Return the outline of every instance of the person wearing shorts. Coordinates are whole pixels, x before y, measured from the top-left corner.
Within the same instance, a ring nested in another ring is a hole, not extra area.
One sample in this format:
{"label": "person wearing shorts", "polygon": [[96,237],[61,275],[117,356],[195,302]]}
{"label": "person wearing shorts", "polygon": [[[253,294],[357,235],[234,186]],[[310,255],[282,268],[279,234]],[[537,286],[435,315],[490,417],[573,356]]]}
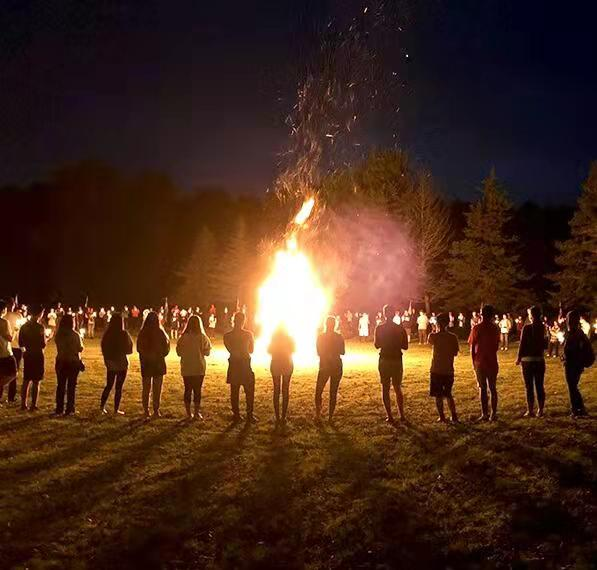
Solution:
{"label": "person wearing shorts", "polygon": [[452,394],[452,389],[454,382],[454,357],[459,353],[459,345],[457,336],[447,330],[449,322],[449,316],[443,313],[436,318],[439,331],[429,335],[429,342],[433,351],[430,375],[430,396],[435,398],[438,415],[438,422],[446,422],[444,411],[444,398],[447,402],[451,415],[451,420],[455,424],[458,420],[455,403]]}
{"label": "person wearing shorts", "polygon": [[390,388],[393,387],[396,396],[400,420],[406,421],[404,410],[404,400],[401,387],[403,378],[402,350],[408,350],[408,337],[403,326],[392,321],[396,309],[391,304],[383,307],[384,322],[376,327],[374,338],[374,347],[380,350],[378,367],[382,389],[382,399],[387,415],[385,420],[389,423],[394,423],[390,393]]}

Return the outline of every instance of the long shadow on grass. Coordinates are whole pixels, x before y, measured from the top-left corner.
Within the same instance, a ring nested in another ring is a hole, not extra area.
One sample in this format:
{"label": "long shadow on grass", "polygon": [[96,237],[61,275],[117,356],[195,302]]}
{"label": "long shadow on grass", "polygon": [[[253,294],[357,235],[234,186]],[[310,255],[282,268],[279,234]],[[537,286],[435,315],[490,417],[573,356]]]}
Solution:
{"label": "long shadow on grass", "polygon": [[[37,495],[40,499],[45,494],[52,495],[51,500],[37,500],[23,505],[23,509],[19,516],[11,522],[9,531],[5,531],[3,538],[3,548],[0,559],[5,568],[27,561],[30,557],[33,547],[46,544],[61,538],[65,532],[78,527],[81,523],[81,515],[110,495],[115,495],[120,473],[131,463],[147,461],[154,453],[158,452],[161,443],[171,440],[174,434],[182,428],[182,424],[175,424],[162,429],[157,434],[120,449],[117,456],[96,468],[87,469],[81,475],[80,471],[60,481],[53,480],[46,484],[36,488]],[[10,538],[15,536],[20,539],[16,542]]]}
{"label": "long shadow on grass", "polygon": [[[350,436],[335,428],[330,434],[325,429],[320,432],[329,460],[326,476],[331,484],[344,484],[344,490],[339,497],[332,497],[333,512],[323,512],[323,518],[330,519],[329,529],[324,533],[325,556],[334,567],[372,567],[379,566],[393,568],[444,568],[445,562],[443,554],[448,548],[439,535],[439,529],[434,523],[433,513],[426,512],[424,505],[416,502],[417,494],[408,490],[400,491],[388,484],[390,476],[386,472],[383,454],[373,454],[370,450],[355,446]],[[315,525],[321,525],[321,520],[316,520]]]}
{"label": "long shadow on grass", "polygon": [[[167,561],[187,559],[190,566],[201,566],[215,558],[217,550],[214,529],[226,502],[225,497],[219,497],[223,480],[234,467],[234,459],[243,452],[245,440],[252,429],[246,425],[233,434],[235,426],[231,424],[222,432],[215,435],[208,441],[196,449],[196,460],[189,464],[185,464],[170,471],[158,491],[148,492],[144,490],[134,497],[136,504],[152,504],[155,508],[141,524],[132,524],[119,537],[97,553],[93,566],[99,568],[122,568],[141,567],[149,569],[163,568]],[[144,482],[151,488],[151,478]]]}

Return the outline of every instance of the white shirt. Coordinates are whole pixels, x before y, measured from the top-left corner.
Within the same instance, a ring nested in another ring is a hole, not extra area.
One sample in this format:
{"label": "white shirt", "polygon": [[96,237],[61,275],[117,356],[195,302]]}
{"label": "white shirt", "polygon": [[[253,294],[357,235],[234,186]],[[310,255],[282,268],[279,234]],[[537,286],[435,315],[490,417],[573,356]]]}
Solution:
{"label": "white shirt", "polygon": [[423,314],[424,315],[420,315],[417,319],[418,330],[426,330],[428,326],[429,322],[429,321],[427,316]]}

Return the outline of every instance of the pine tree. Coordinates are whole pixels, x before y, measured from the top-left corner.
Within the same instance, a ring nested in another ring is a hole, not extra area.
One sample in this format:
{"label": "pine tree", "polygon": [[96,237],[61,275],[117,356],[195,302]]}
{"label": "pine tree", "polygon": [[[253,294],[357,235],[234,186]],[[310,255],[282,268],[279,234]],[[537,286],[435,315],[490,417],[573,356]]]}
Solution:
{"label": "pine tree", "polygon": [[217,268],[216,259],[216,242],[214,234],[204,225],[200,231],[190,255],[184,267],[177,276],[182,283],[175,296],[176,302],[183,305],[195,305],[212,303],[216,292],[214,274]]}
{"label": "pine tree", "polygon": [[483,182],[481,198],[473,204],[466,216],[467,224],[464,230],[464,239],[452,245],[446,268],[447,283],[445,289],[446,300],[453,309],[477,308],[484,303],[489,303],[499,308],[510,309],[527,301],[519,286],[525,278],[516,253],[517,238],[508,236],[508,225],[511,215],[511,204],[505,193],[501,188],[493,170]]}
{"label": "pine tree", "polygon": [[245,221],[243,217],[239,217],[224,249],[224,253],[217,264],[214,277],[217,296],[217,300],[228,303],[238,302],[243,303],[245,290],[249,273],[249,254],[251,249],[249,244]]}
{"label": "pine tree", "polygon": [[559,273],[554,276],[558,289],[553,295],[556,300],[567,306],[581,305],[589,307],[597,307],[597,160],[591,164],[588,178],[583,185],[583,189],[579,199],[577,209],[570,223],[571,238],[557,245],[559,253],[556,259],[557,264],[561,269]]}

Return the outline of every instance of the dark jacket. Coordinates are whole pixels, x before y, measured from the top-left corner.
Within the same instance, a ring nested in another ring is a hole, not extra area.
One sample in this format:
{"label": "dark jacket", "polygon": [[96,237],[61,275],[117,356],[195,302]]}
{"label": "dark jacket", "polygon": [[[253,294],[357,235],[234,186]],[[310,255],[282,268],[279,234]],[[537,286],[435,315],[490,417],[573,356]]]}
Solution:
{"label": "dark jacket", "polygon": [[544,352],[548,345],[548,337],[545,328],[542,323],[532,323],[524,326],[522,330],[520,343],[518,353],[518,359],[520,360],[526,357],[537,358],[543,358]]}

